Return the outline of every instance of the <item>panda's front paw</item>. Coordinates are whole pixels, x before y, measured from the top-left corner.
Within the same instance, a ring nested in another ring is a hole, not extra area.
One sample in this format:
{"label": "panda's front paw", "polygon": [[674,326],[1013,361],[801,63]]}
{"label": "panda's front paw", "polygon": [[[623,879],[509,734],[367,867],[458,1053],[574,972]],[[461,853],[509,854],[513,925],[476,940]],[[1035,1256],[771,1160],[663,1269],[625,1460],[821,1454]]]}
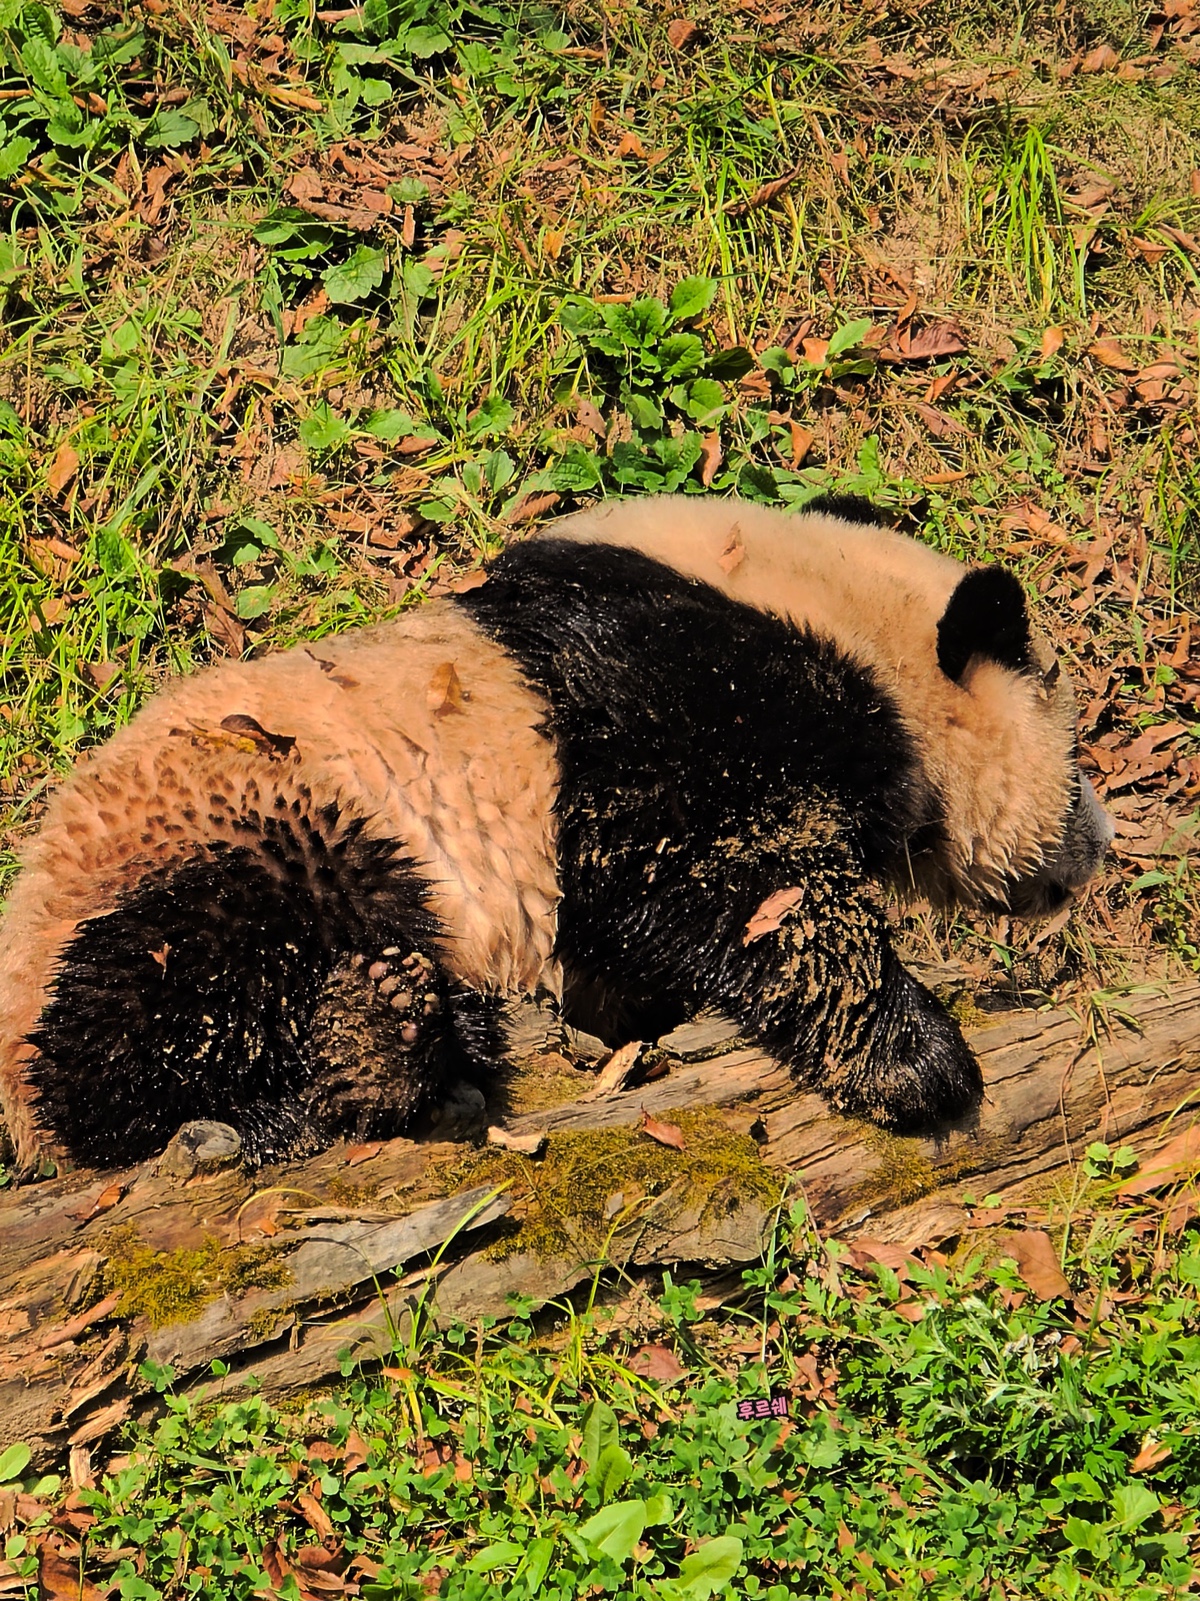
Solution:
{"label": "panda's front paw", "polygon": [[845,1114],[862,1116],[899,1133],[926,1133],[969,1116],[983,1096],[981,1071],[957,1024],[939,1002],[897,962],[885,985],[875,1025],[858,1060],[831,1078],[826,1091],[833,1106]]}
{"label": "panda's front paw", "polygon": [[389,947],[382,952],[380,958],[368,964],[365,958],[356,958],[355,965],[365,969],[378,997],[399,1020],[399,1039],[403,1047],[413,1048],[421,1039],[430,1022],[441,1013],[444,1003],[437,970],[433,960],[418,950],[403,954],[401,947]]}

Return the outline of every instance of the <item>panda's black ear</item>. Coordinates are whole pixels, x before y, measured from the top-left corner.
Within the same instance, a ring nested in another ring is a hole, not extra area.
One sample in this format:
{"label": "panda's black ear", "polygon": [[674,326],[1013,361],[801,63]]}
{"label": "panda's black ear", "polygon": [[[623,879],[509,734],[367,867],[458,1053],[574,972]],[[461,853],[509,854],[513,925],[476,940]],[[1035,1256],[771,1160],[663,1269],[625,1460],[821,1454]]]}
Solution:
{"label": "panda's black ear", "polygon": [[937,655],[939,668],[950,678],[958,683],[972,657],[978,654],[1019,672],[1036,668],[1024,593],[1018,578],[1002,567],[993,565],[969,570],[957,585],[937,626]]}

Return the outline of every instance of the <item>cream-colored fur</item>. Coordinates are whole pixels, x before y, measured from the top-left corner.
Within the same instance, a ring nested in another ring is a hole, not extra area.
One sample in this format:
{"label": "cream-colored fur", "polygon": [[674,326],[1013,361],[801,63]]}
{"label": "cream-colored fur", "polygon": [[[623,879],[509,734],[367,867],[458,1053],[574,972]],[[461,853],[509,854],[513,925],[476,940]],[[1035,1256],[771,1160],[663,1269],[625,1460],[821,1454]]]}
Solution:
{"label": "cream-colored fur", "polygon": [[[957,684],[938,669],[936,626],[965,570],[963,564],[893,531],[818,512],[787,513],[759,505],[685,496],[665,496],[602,504],[542,529],[541,536],[632,547],[758,608],[775,612],[832,639],[878,673],[884,687],[893,692],[929,779],[945,800],[949,855],[924,859],[896,889],[924,894],[938,903],[976,903],[1003,895],[1006,879],[1035,870],[1060,840],[1073,789],[1074,698],[1064,675],[1051,691],[1030,677],[977,658]],[[1039,640],[1044,667],[1052,660]]]}
{"label": "cream-colored fur", "polygon": [[[117,895],[150,868],[201,854],[208,843],[235,838],[235,819],[281,793],[315,807],[338,801],[350,817],[367,818],[369,834],[403,841],[430,887],[430,905],[447,933],[442,955],[451,974],[480,989],[518,991],[557,984],[553,958],[557,897],[554,806],[558,777],[553,747],[539,729],[547,709],[524,683],[511,660],[450,603],[440,601],[381,626],[251,662],[226,664],[183,680],[154,699],[126,729],[79,766],[55,796],[41,831],[29,846],[0,930],[0,1103],[23,1165],[52,1147],[38,1128],[24,1069],[32,1053],[25,1037],[38,1021],[60,955],[79,922],[111,909]],[[232,713],[250,717],[266,731],[297,741],[290,755],[272,755],[219,727]]]}

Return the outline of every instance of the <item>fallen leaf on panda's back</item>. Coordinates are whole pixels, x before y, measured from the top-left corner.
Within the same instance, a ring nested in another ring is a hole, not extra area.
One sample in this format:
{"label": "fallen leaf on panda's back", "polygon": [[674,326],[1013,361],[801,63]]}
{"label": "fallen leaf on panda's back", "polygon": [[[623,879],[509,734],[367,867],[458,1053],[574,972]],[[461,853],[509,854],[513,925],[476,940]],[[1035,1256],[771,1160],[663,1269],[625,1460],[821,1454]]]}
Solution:
{"label": "fallen leaf on panda's back", "polygon": [[464,715],[466,695],[453,662],[446,662],[439,665],[432,675],[427,693],[427,704],[433,716]]}
{"label": "fallen leaf on panda's back", "polygon": [[1200,1124],[1194,1124],[1169,1142],[1159,1151],[1146,1159],[1135,1174],[1121,1183],[1117,1194],[1123,1197],[1141,1196],[1174,1184],[1194,1179],[1200,1166]]}
{"label": "fallen leaf on panda's back", "polygon": [[1058,1255],[1048,1234],[1041,1230],[1025,1230],[1011,1236],[1003,1242],[1003,1250],[1016,1261],[1020,1278],[1040,1300],[1072,1299],[1072,1290],[1062,1271]]}
{"label": "fallen leaf on panda's back", "polygon": [[94,1218],[107,1212],[117,1205],[127,1191],[128,1184],[113,1181],[94,1200],[88,1210],[68,1214],[82,1226]]}
{"label": "fallen leaf on panda's back", "polygon": [[255,719],[246,714],[231,714],[221,721],[221,727],[231,733],[248,739],[257,750],[266,754],[284,756],[290,754],[296,743],[295,737],[273,733],[264,729]]}
{"label": "fallen leaf on panda's back", "polygon": [[805,892],[803,887],[788,887],[775,892],[764,900],[747,923],[743,937],[743,945],[747,945],[779,929],[785,916],[801,904]]}
{"label": "fallen leaf on panda's back", "polygon": [[682,1151],[687,1147],[681,1130],[677,1125],[666,1123],[654,1118],[643,1109],[643,1120],[639,1131],[661,1144]]}
{"label": "fallen leaf on panda's back", "polygon": [[718,559],[718,564],[727,575],[733,572],[745,558],[746,552],[741,536],[740,525],[735,523],[731,529],[725,546]]}
{"label": "fallen leaf on panda's back", "polygon": [[686,1375],[688,1370],[682,1365],[674,1351],[663,1344],[655,1343],[640,1347],[629,1359],[627,1364],[632,1371],[643,1377],[666,1383],[671,1383]]}

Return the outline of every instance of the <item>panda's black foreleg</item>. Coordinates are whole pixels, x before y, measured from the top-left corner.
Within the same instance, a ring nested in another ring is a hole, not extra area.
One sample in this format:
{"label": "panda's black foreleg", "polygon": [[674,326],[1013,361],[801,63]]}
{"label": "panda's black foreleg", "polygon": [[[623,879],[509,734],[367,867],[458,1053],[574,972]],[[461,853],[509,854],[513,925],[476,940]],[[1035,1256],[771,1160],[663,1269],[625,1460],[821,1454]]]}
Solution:
{"label": "panda's black foreleg", "polygon": [[731,891],[721,933],[705,964],[711,1000],[729,1012],[837,1110],[905,1131],[927,1130],[966,1114],[982,1095],[980,1070],[958,1027],[934,996],[910,975],[892,950],[886,920],[871,885],[837,839],[829,839],[789,860],[761,859],[753,863],[754,900]]}

